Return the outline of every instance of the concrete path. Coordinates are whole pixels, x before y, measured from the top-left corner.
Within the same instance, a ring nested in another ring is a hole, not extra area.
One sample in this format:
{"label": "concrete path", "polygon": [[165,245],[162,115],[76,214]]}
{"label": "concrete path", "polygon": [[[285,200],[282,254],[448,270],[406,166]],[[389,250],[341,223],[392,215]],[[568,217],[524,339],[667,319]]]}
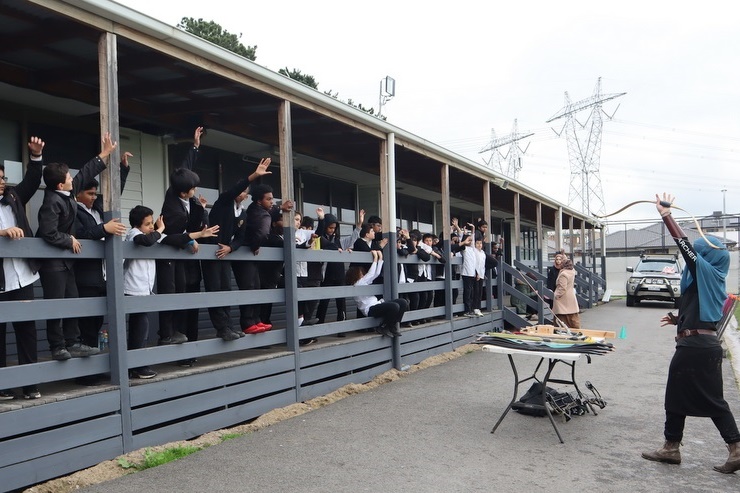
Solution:
{"label": "concrete path", "polygon": [[[385,493],[591,491],[624,492],[740,492],[740,475],[723,475],[712,470],[712,465],[723,463],[728,452],[709,418],[688,418],[681,466],[672,466],[642,460],[640,451],[657,447],[662,443],[663,397],[667,368],[674,346],[672,329],[659,327],[659,319],[671,308],[667,305],[646,303],[631,309],[619,300],[582,313],[584,328],[615,330],[626,329],[627,338],[613,340],[617,350],[606,356],[594,356],[590,365],[583,360],[577,364],[577,382],[592,381],[609,404],[597,415],[576,416],[568,424],[556,418],[566,444],[560,444],[547,418],[535,418],[511,412],[492,436],[490,430],[511,397],[513,377],[506,356],[476,351],[448,363],[416,372],[400,380],[240,438],[207,449],[172,463],[83,490],[89,493],[190,492],[381,492]],[[736,418],[740,418],[740,396],[728,359],[725,363],[725,393]],[[517,358],[519,368],[532,370],[537,359],[527,356]]]}

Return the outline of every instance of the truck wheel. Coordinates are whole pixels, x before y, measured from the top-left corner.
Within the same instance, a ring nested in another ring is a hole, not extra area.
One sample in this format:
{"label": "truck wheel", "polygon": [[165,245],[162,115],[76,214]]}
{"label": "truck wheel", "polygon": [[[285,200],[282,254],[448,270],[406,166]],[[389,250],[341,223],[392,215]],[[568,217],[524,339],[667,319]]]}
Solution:
{"label": "truck wheel", "polygon": [[631,295],[627,295],[626,300],[626,306],[631,307],[633,307],[635,304],[635,296]]}

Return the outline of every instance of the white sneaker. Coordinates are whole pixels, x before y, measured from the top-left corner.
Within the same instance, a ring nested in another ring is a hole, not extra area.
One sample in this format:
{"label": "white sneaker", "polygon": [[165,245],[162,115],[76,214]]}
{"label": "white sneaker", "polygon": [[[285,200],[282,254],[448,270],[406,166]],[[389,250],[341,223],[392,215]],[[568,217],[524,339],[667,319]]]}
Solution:
{"label": "white sneaker", "polygon": [[473,313],[474,313],[474,315],[478,317],[482,317],[484,316],[480,309],[475,309]]}

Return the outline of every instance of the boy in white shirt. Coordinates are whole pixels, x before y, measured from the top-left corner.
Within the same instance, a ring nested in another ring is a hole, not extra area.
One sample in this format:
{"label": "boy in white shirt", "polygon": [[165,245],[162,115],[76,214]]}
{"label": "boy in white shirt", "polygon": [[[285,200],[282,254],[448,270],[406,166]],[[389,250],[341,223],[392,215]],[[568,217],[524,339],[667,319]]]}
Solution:
{"label": "boy in white shirt", "polygon": [[471,317],[482,317],[483,315],[480,309],[481,304],[482,282],[485,277],[485,253],[483,250],[483,239],[476,239],[474,248],[470,247],[474,236],[468,236],[460,243],[466,247],[462,252],[463,260],[462,270],[463,288],[463,299],[465,306],[465,315]]}
{"label": "boy in white shirt", "polygon": [[[153,217],[153,211],[149,208],[138,204],[130,211],[129,218],[132,229],[126,234],[125,241],[132,241],[139,246],[150,247],[162,241],[167,235],[163,234],[165,227],[163,216],[159,216],[155,224]],[[128,296],[147,296],[153,294],[153,289],[156,278],[156,261],[152,259],[125,259],[124,264],[124,294]],[[145,348],[148,337],[149,313],[129,313],[129,323],[128,350]],[[169,235],[171,245],[183,247],[191,241],[206,237],[211,237],[217,234],[219,227],[215,226],[196,232]],[[157,373],[145,366],[130,370],[130,376],[137,378],[146,379],[153,378]]]}

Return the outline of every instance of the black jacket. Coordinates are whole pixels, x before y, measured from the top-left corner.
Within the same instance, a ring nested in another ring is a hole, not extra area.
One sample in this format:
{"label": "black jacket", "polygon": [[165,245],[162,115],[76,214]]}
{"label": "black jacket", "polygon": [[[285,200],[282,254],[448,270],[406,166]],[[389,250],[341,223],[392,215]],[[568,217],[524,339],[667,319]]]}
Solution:
{"label": "black jacket", "polygon": [[[188,212],[178,195],[170,187],[166,191],[161,213],[163,217],[165,228],[164,234],[168,236],[163,239],[161,243],[181,248],[180,244],[183,243],[174,236],[184,232],[187,233],[201,231],[207,224],[207,216],[204,209],[195,197],[189,198],[189,203],[190,211]],[[198,152],[198,148],[192,147],[189,151],[181,167],[184,167],[191,170],[197,158]],[[174,238],[168,238],[171,234]]]}
{"label": "black jacket", "polygon": [[[6,187],[3,195],[0,199],[0,203],[4,205],[9,205],[15,217],[17,227],[21,228],[24,233],[24,237],[33,237],[33,233],[30,226],[25,210],[25,206],[31,199],[39,187],[41,183],[43,160],[30,160],[27,166],[26,172],[21,182],[15,187]],[[4,272],[2,266],[2,262],[0,262],[0,292],[5,292],[5,283]]]}
{"label": "black jacket", "polygon": [[[318,220],[316,233],[319,237],[321,249],[326,250],[332,250],[337,251],[341,249],[341,242],[336,229],[334,234],[330,236],[326,234],[326,226],[335,223],[339,225],[337,218],[331,214],[326,214],[324,218]],[[327,262],[324,278],[325,281],[334,281],[343,282],[345,275],[344,262]]]}
{"label": "black jacket", "polygon": [[[418,260],[425,262],[427,262],[431,259],[431,255],[421,248],[418,247],[416,242],[408,238],[407,243],[409,255],[416,255]],[[420,273],[419,264],[406,264],[407,272],[407,278],[415,281],[424,279]]]}
{"label": "black jacket", "polygon": [[263,245],[271,231],[272,217],[269,211],[265,209],[256,202],[252,202],[246,210],[246,217],[245,236],[244,243],[254,252],[258,251],[259,247]]}
{"label": "black jacket", "polygon": [[243,209],[239,217],[235,217],[234,212],[234,206],[235,200],[249,185],[249,180],[245,178],[239,181],[231,188],[221,193],[208,214],[208,222],[210,226],[220,226],[218,236],[203,239],[203,243],[218,244],[230,245],[232,252],[235,251],[244,244],[244,235],[246,227],[247,214],[247,210]]}
{"label": "black jacket", "polygon": [[[101,287],[105,286],[105,282],[102,272],[102,261],[98,259],[79,259],[74,264],[76,281],[78,286],[88,286]],[[101,240],[107,236],[104,227],[104,223],[98,225],[95,219],[86,209],[82,204],[77,203],[76,222],[76,239],[84,239]],[[128,174],[130,170],[129,166],[120,165],[121,194],[123,192]],[[99,195],[93,203],[92,207],[103,219],[103,200],[102,195]]]}
{"label": "black jacket", "polygon": [[435,278],[444,278],[444,264],[446,264],[446,260],[444,252],[441,248],[437,246],[433,246],[432,251],[441,257],[437,259],[438,263],[435,266]]}
{"label": "black jacket", "polygon": [[[75,197],[82,187],[106,168],[106,163],[98,155],[84,165],[73,179],[72,190],[67,196],[54,190],[45,189],[43,201],[38,213],[38,219],[39,225],[36,236],[43,239],[49,244],[61,249],[72,249],[72,236],[77,232],[75,227],[77,208]],[[72,270],[75,261],[69,258],[65,259],[51,258],[53,259],[36,259],[32,264],[33,270],[54,271]]]}

